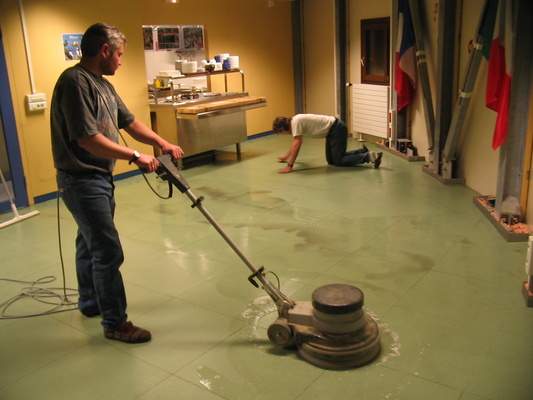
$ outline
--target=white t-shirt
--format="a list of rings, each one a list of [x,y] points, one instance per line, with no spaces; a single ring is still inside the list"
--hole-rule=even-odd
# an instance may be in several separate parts
[[[336,119],[334,116],[328,116],[312,114],[297,114],[291,118],[291,132],[293,137],[300,136],[312,138],[325,138]]]

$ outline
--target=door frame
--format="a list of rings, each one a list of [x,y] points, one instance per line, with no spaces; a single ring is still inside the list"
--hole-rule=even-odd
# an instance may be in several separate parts
[[[5,82],[0,88],[0,112],[2,121],[11,176],[13,200],[17,208],[24,207],[29,205],[22,162],[13,106],[6,61],[2,37],[2,31],[0,26],[0,81]],[[11,210],[11,201],[0,202],[0,213]],[[5,175],[5,171],[2,171]]]

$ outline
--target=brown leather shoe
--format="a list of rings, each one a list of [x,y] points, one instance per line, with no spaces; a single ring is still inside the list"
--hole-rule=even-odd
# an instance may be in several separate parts
[[[151,333],[144,329],[134,326],[131,321],[128,321],[118,327],[113,331],[105,332],[104,334],[107,339],[115,340],[120,341],[127,343],[143,343],[149,341],[151,338]]]

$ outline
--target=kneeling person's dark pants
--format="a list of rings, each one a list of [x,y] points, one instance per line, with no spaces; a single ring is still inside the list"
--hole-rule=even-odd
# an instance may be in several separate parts
[[[338,166],[355,166],[369,161],[368,153],[364,153],[359,150],[346,152],[348,133],[346,124],[341,120],[337,119],[326,138],[326,159],[328,164]]]

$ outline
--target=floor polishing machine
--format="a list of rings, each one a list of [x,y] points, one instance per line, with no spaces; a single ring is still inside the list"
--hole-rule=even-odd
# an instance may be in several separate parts
[[[267,279],[264,267],[256,268],[225,232],[203,205],[203,197],[197,198],[191,191],[189,186],[172,161],[169,155],[158,156],[160,165],[156,172],[159,177],[177,188],[192,201],[191,207],[199,210],[231,247],[252,272],[248,279],[255,287],[264,289],[277,307],[278,317],[268,328],[267,333],[271,343],[289,349],[297,349],[302,357],[313,365],[328,369],[345,369],[354,368],[367,364],[376,358],[380,351],[380,332],[377,323],[363,311],[364,295],[359,288],[344,284],[331,284],[320,287],[313,292],[311,301],[294,301],[282,293],[279,288]]]

